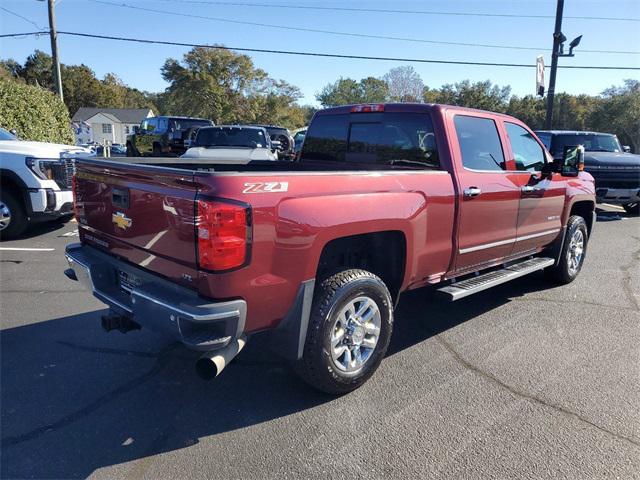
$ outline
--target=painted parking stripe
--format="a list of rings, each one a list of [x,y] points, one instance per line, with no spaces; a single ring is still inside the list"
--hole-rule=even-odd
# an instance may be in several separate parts
[[[617,209],[624,211],[624,208],[622,206],[616,205],[605,203],[602,205],[607,205],[605,206]]]
[[[56,249],[52,248],[28,248],[8,247],[0,247],[0,251],[40,251],[44,252],[49,251],[53,251]]]

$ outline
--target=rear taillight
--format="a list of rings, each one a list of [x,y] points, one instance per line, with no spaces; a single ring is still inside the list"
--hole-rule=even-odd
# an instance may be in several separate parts
[[[248,261],[250,237],[250,211],[248,206],[215,200],[197,199],[197,217],[198,263],[200,268],[208,270],[218,271],[227,270],[243,266]]]

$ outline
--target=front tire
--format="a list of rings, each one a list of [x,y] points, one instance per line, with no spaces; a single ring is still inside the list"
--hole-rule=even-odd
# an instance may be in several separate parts
[[[561,284],[567,284],[572,282],[578,275],[583,265],[586,254],[588,239],[588,229],[584,218],[579,216],[571,216],[568,221],[563,245],[558,264],[545,270],[545,272],[550,279],[556,283]]]
[[[5,239],[15,238],[23,233],[26,229],[28,225],[28,220],[23,208],[15,195],[7,191],[0,192],[0,238]]]
[[[366,382],[373,374],[380,364],[387,350],[391,336],[393,323],[392,299],[387,287],[379,277],[367,271],[356,269],[350,269],[338,273],[324,280],[317,288],[314,298],[303,356],[294,367],[301,378],[314,388],[329,394],[344,394],[354,390]]]
[[[128,142],[126,146],[126,151],[127,157],[138,157],[139,155],[138,151],[136,150],[130,142]]]

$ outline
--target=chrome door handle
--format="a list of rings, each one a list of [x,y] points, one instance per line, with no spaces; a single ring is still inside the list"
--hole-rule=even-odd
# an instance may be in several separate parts
[[[465,189],[464,189],[463,193],[465,197],[475,197],[480,195],[481,193],[481,189],[476,187],[470,187]]]
[[[540,188],[539,187],[529,186],[528,185],[522,187],[521,190],[524,193],[530,193],[535,192],[540,190]]]

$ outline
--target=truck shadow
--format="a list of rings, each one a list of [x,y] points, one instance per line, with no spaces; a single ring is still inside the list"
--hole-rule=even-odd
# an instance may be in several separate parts
[[[270,421],[338,399],[315,392],[295,377],[288,366],[267,352],[260,336],[249,342],[246,349],[216,381],[204,382],[195,375],[193,364],[197,355],[143,330],[125,335],[102,332],[99,326],[100,312],[91,312],[4,330],[0,337],[2,392],[1,478],[85,478],[98,469],[192,446],[204,438]],[[497,307],[526,292],[546,288],[542,276],[532,275],[527,281],[519,280],[453,304],[434,304],[434,292],[427,288],[404,295],[397,312],[395,332],[388,355],[393,355]],[[208,462],[225,462],[224,449],[211,448],[206,453]],[[118,471],[122,477],[132,468],[142,468],[143,461]]]

